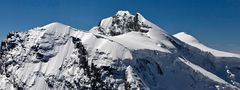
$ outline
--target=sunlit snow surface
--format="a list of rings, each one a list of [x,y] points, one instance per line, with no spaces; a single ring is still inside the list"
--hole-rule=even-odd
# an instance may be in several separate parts
[[[181,33],[178,33],[174,35],[173,36],[186,43],[193,46],[198,48],[206,52],[210,52],[214,55],[218,57],[236,57],[240,58],[240,55],[226,52],[221,51],[210,48],[202,44],[195,38],[193,36],[189,35],[184,32],[179,32]]]
[[[169,34],[159,27],[150,22],[139,13],[135,15],[130,14],[128,11],[119,11],[116,15],[102,20],[100,24],[92,28],[88,33],[63,24],[56,22],[40,27],[34,28],[26,32],[13,33],[9,34],[7,39],[2,44],[1,48],[0,89],[11,90],[17,89],[38,90],[47,90],[51,89],[56,90],[65,90],[100,89],[121,90],[125,89],[140,90],[221,90],[238,90],[240,87],[240,60],[239,55],[215,50],[207,47],[201,44],[193,37],[184,33],[180,33],[173,36]]]

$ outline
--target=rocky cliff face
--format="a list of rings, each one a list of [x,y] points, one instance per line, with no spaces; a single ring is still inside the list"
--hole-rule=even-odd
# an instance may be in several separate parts
[[[225,54],[220,55],[211,49],[203,48],[192,44],[187,40],[185,40],[188,35],[180,33],[174,36],[170,35],[159,27],[150,22],[138,13],[134,15],[131,14],[127,11],[119,11],[116,15],[102,20],[99,25],[92,28],[88,33],[57,22],[49,24],[45,26],[35,28],[25,32],[21,32],[9,33],[6,39],[1,43],[0,56],[0,89],[16,89],[39,90],[52,89],[57,90],[61,89],[76,90],[88,89],[95,90],[111,90],[120,89],[133,90],[137,89],[144,90],[194,90],[219,90],[239,89],[240,75],[240,55],[223,52],[220,52]]]

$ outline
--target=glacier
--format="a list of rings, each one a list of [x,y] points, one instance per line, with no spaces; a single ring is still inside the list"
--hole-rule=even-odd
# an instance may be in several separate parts
[[[127,11],[118,11],[116,14],[110,17],[103,19],[99,24],[88,31],[83,31],[58,22],[54,22],[44,26],[34,28],[25,32],[11,32],[8,34],[6,39],[1,42],[0,55],[0,89],[7,90],[86,90],[170,90],[240,90],[240,55],[221,51],[210,48],[202,44],[194,37],[186,33],[182,32],[172,35],[169,34],[164,30],[146,19],[139,12],[134,15]]]

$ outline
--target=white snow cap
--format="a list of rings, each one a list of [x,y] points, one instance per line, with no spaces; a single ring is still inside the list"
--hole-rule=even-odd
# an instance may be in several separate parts
[[[69,26],[58,22],[54,22],[49,24],[48,24],[42,27],[43,28],[47,28],[60,27],[65,27]]]
[[[117,12],[116,15],[123,16],[125,15],[123,14],[130,15],[131,15],[129,11],[125,11],[121,10]]]
[[[131,15],[129,16],[134,16],[128,11],[120,10],[114,15],[124,16],[125,13],[127,16]],[[135,14],[138,14],[138,18],[142,19],[140,18],[142,18],[146,19],[138,12]]]
[[[190,45],[198,48],[203,51],[207,52],[211,52],[214,56],[221,57],[239,57],[240,59],[240,55],[233,53],[225,52],[213,49],[208,47],[201,43],[194,37],[184,32],[179,32],[181,33],[178,33],[174,35],[173,36],[186,43]]]
[[[180,32],[174,35],[174,36],[178,38],[181,38],[182,41],[185,41],[195,43],[199,43],[199,41],[194,37],[184,32]]]
[[[120,35],[133,31],[139,32],[152,34],[156,34],[156,32],[161,33],[165,32],[165,31],[156,25],[152,23],[143,17],[140,13],[132,14],[128,11],[119,10],[114,16],[106,18],[102,20],[101,21],[98,26],[95,27],[90,30],[90,32],[95,33],[101,34],[109,36],[113,36]]]
[[[54,22],[44,26],[32,29],[26,32],[10,33],[2,44],[0,54],[0,64],[5,66],[0,68],[0,90],[12,90],[20,88],[30,90],[48,90],[52,89],[56,90],[69,89],[77,90],[82,89],[96,89],[123,90],[127,89],[146,90],[195,90],[211,90],[215,89],[234,90],[239,90],[240,76],[239,70],[240,58],[238,55],[215,50],[207,47],[200,43],[197,39],[190,35],[183,32],[174,35],[176,38],[169,34],[159,27],[146,19],[139,13],[135,13],[132,15],[127,11],[118,11],[116,15],[103,19],[99,25],[94,27],[92,31],[86,32],[80,30],[58,22]],[[215,56],[220,57],[225,57],[223,58],[215,58]]]

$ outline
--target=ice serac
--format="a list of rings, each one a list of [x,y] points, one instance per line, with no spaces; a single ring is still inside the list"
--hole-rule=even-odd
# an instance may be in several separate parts
[[[0,52],[0,89],[11,90],[19,89],[34,90],[48,90],[50,89],[57,90],[125,90],[191,90],[238,90],[240,87],[240,65],[240,60],[238,56],[224,57],[220,57],[202,48],[195,46],[195,43],[200,44],[198,40],[189,35],[182,33],[172,36],[156,25],[147,20],[139,12],[133,15],[127,11],[119,11],[113,16],[102,20],[99,25],[94,27],[88,32],[84,32],[75,28],[56,22],[40,27],[34,28],[25,32],[13,32],[8,34],[6,39],[1,43]]]

